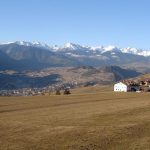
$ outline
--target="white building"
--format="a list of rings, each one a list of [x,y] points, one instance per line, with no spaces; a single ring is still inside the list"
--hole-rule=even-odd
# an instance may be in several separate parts
[[[120,83],[116,83],[114,86],[114,91],[117,92],[129,92],[127,91],[135,92],[140,90],[140,88],[138,84],[128,83],[118,82]]]
[[[127,92],[129,89],[128,85],[124,84],[126,83],[120,82],[118,84],[117,82],[114,86],[114,91],[117,92]]]

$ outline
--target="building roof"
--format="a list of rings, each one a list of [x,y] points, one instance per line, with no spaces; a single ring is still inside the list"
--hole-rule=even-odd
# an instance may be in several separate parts
[[[123,81],[118,82],[121,83],[127,86],[138,86],[140,85],[132,81],[127,80],[123,80]]]

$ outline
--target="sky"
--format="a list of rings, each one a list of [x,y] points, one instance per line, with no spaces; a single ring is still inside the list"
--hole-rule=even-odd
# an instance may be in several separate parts
[[[119,47],[134,47],[141,48],[150,49],[150,0],[0,0],[0,42],[17,41],[39,41],[48,43],[51,45],[62,45],[65,43],[70,42],[85,45],[91,45],[95,46],[100,45],[115,45]]]

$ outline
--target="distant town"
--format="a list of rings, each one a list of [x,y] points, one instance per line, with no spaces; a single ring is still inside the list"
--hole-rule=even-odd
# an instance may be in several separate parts
[[[8,90],[0,90],[0,96],[30,96],[45,95],[54,95],[52,94],[58,95],[65,94],[63,95],[67,94],[71,94],[70,91],[70,89],[74,88],[78,85],[71,83],[67,83],[65,84],[58,84],[45,87],[41,88],[24,88],[20,89]]]

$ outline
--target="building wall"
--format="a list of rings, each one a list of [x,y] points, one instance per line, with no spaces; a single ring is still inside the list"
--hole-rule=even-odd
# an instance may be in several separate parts
[[[122,83],[118,83],[114,85],[114,91],[117,92],[127,92],[128,90],[128,89],[127,85],[126,85]]]

